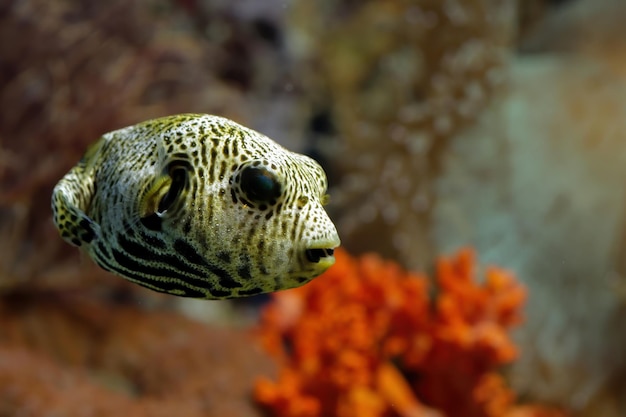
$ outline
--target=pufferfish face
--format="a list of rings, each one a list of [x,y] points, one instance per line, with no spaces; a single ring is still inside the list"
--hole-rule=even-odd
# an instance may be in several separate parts
[[[100,266],[148,288],[177,295],[202,298],[233,298],[296,287],[319,275],[334,263],[333,251],[339,244],[337,231],[324,209],[327,184],[325,173],[317,162],[308,157],[288,151],[265,136],[223,118],[205,115],[181,115],[158,119],[107,134],[86,154],[82,161],[59,182],[53,194],[53,207],[56,225],[65,239],[84,248]]]

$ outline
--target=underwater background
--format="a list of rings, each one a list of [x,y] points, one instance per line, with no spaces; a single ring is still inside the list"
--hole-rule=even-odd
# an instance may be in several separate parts
[[[4,0],[0,8],[0,417],[29,416],[392,416],[509,417],[550,416],[615,417],[626,415],[626,25],[626,3],[619,0],[321,0],[257,1],[248,0]],[[148,291],[102,271],[58,236],[51,219],[50,198],[52,187],[102,133],[152,118],[183,112],[211,113],[231,118],[323,163],[331,181],[329,209],[343,241],[334,267],[306,287],[269,296],[234,302],[187,300]]]

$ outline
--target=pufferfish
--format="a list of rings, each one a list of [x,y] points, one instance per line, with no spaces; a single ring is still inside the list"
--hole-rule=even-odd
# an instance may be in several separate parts
[[[327,178],[321,166],[309,157],[289,151],[264,135],[222,117],[197,114],[182,114],[148,121],[105,134],[87,150],[82,159],[55,186],[52,197],[53,218],[61,237],[71,244],[81,247],[102,268],[152,290],[181,296],[210,299],[242,297],[300,286],[318,276],[334,263],[333,251],[340,243],[337,230],[323,207],[327,199]]]

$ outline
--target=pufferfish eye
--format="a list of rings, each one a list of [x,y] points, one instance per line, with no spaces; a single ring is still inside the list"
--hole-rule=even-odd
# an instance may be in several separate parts
[[[153,184],[140,199],[139,208],[140,221],[148,229],[157,231],[161,229],[162,218],[175,204],[180,199],[181,195],[188,184],[189,173],[192,169],[189,162],[177,160],[169,163],[160,175],[155,179]]]
[[[174,165],[169,167],[169,176],[171,180],[169,188],[160,200],[158,204],[157,211],[158,214],[162,214],[168,210],[176,201],[185,187],[187,180],[187,171],[185,167],[181,165]]]
[[[276,201],[281,194],[281,185],[276,175],[267,169],[261,166],[248,166],[241,171],[240,182],[240,187],[242,191],[250,201],[260,203],[271,203]]]

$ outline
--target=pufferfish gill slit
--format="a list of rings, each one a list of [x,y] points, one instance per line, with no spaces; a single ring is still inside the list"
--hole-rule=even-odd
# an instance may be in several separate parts
[[[322,273],[334,263],[333,251],[340,243],[336,229],[323,207],[326,200],[327,180],[323,169],[313,159],[287,150],[264,135],[222,117],[197,114],[183,114],[152,120],[105,134],[89,148],[81,160],[57,183],[52,196],[53,219],[62,238],[85,251],[102,268],[152,290],[180,296],[210,299],[236,298],[291,288],[305,284]]]

